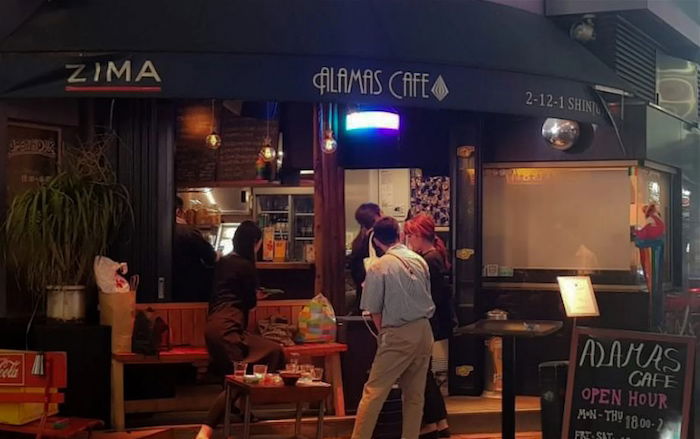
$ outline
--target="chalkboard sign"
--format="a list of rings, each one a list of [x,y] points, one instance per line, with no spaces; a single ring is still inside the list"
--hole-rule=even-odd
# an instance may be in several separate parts
[[[175,164],[175,176],[178,183],[212,182],[216,179],[217,163],[217,152],[206,147],[204,138],[211,133],[213,125],[211,106],[211,102],[201,102],[178,107]]]
[[[180,107],[178,111],[175,164],[176,181],[180,184],[212,183],[218,181],[241,181],[256,179],[256,162],[264,140],[269,131],[273,146],[277,147],[278,125],[277,120],[267,120],[239,116],[220,106],[215,106],[214,116],[216,120],[212,120],[212,108],[210,102],[196,102]],[[211,133],[213,127],[218,131],[222,139],[222,144],[218,150],[208,149],[205,144],[205,137]]]
[[[278,122],[270,119],[269,124],[266,120],[244,117],[239,117],[223,110],[221,124],[222,145],[219,151],[218,168],[218,179],[225,181],[253,180],[256,176],[256,160],[269,131],[273,147],[277,147],[278,129]]]
[[[570,361],[562,439],[687,439],[694,356],[694,338],[626,331],[585,328],[577,328],[574,332]]]
[[[10,122],[8,126],[7,180],[8,198],[10,202],[17,195],[29,189],[47,181],[57,173],[61,147],[61,128],[33,124]]]

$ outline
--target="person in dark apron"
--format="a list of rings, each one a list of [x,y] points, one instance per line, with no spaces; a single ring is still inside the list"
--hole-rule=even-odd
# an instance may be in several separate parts
[[[350,315],[360,315],[360,304],[362,292],[362,285],[364,282],[366,274],[364,264],[364,259],[369,257],[370,234],[376,220],[382,216],[381,208],[376,204],[372,203],[364,203],[358,207],[355,213],[355,218],[360,226],[360,230],[352,243],[352,250],[350,256],[350,270],[352,278],[356,288],[356,296],[350,311]]]
[[[450,267],[444,242],[436,235],[434,220],[426,214],[420,214],[405,223],[404,232],[409,248],[422,256],[428,265],[430,274],[431,294],[436,309],[430,321],[435,341],[445,340],[450,336],[455,325],[454,312],[451,296],[445,277]],[[426,383],[423,418],[421,435],[422,439],[450,437],[445,403],[432,371],[429,367]]]
[[[279,344],[247,331],[249,312],[256,306],[258,298],[261,298],[255,261],[262,241],[262,231],[251,221],[244,221],[236,230],[233,239],[233,252],[221,258],[216,266],[214,278],[213,294],[209,306],[209,313],[205,334],[205,338],[211,361],[212,372],[224,375],[233,373],[233,361],[246,361],[252,368],[252,364],[266,364],[270,373],[284,368],[284,352]],[[216,426],[222,422],[225,410],[225,393],[222,392],[210,410],[206,420],[197,435],[197,439],[210,439]]]

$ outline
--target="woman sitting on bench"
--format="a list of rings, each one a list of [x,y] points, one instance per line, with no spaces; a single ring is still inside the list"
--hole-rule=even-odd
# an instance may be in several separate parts
[[[259,283],[255,262],[257,253],[260,249],[262,234],[257,225],[250,221],[243,221],[233,236],[233,252],[219,260],[215,269],[213,293],[210,303],[205,338],[212,365],[217,372],[224,375],[233,373],[233,361],[244,361],[250,364],[266,364],[271,372],[284,368],[284,353],[280,345],[257,335],[247,332],[248,314],[257,304]],[[211,439],[215,427],[222,422],[225,410],[225,391],[216,400],[198,434],[196,439]]]

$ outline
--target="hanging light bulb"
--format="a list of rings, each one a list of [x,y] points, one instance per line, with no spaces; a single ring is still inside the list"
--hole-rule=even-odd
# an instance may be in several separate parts
[[[272,147],[272,142],[270,137],[266,137],[263,142],[263,145],[261,149],[260,154],[265,162],[270,162],[274,161],[277,155],[276,149]]]
[[[324,139],[321,145],[322,151],[329,154],[335,152],[337,148],[337,143],[334,137],[332,129],[326,129],[324,135]]]
[[[214,128],[215,124],[215,114],[214,99],[211,102],[211,133],[206,136],[205,140],[206,146],[210,149],[214,150],[218,149],[221,145],[222,141],[221,137],[216,132]]]
[[[221,145],[222,141],[220,136],[214,131],[212,131],[212,133],[207,136],[205,140],[206,142],[207,147],[214,150],[218,149]]]
[[[284,159],[283,138],[283,133],[279,132],[278,136],[277,157],[277,167],[278,169],[282,168],[283,163]]]

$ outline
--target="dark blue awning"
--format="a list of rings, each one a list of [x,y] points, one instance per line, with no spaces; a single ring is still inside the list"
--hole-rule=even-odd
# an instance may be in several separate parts
[[[542,16],[484,1],[466,0],[211,0],[195,2],[177,2],[162,0],[64,0],[47,3],[0,43],[0,97],[105,96],[139,96],[179,98],[209,97],[311,101],[327,100],[556,116],[585,120],[601,118],[591,86],[598,85],[622,90],[629,88],[608,67]]]

